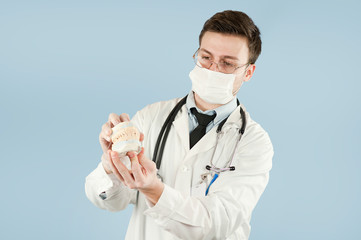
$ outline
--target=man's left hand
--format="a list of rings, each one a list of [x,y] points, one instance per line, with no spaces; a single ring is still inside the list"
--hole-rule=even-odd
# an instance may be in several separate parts
[[[164,188],[164,184],[158,179],[157,174],[156,164],[144,155],[144,147],[138,155],[134,152],[128,152],[127,154],[131,162],[131,172],[126,167],[120,160],[118,153],[113,151],[111,153],[111,161],[118,172],[115,174],[122,183],[132,189],[137,189],[144,194],[151,203],[155,205],[158,201],[162,193]]]

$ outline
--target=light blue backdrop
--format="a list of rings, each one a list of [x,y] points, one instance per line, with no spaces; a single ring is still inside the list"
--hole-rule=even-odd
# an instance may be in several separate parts
[[[132,207],[118,213],[111,213],[98,209],[87,200],[84,191],[84,179],[98,164],[101,153],[97,135],[110,112],[132,114],[152,102],[185,96],[191,87],[188,75],[193,66],[192,55],[198,46],[198,35],[205,21],[216,12],[228,9],[242,10],[252,17],[262,32],[263,48],[253,79],[242,88],[238,96],[253,118],[267,130],[274,144],[274,163],[269,184],[253,214],[251,239],[360,239],[361,193],[361,136],[361,86],[359,73],[361,56],[360,5],[358,1],[256,1],[25,1],[0,1],[0,110],[1,186],[0,227],[1,239],[122,239],[125,234]]]

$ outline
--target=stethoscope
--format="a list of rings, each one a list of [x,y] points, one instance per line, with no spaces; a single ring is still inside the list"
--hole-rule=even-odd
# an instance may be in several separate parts
[[[153,160],[156,164],[157,169],[159,170],[161,165],[164,148],[173,122],[177,114],[185,103],[188,95],[187,95],[180,101],[179,101],[169,114],[162,127],[158,137],[153,155]],[[228,117],[221,122],[218,126],[216,132],[217,133],[216,146],[214,149],[210,163],[210,165],[206,165],[206,169],[211,172],[214,172],[214,175],[206,191],[205,195],[207,195],[210,187],[213,183],[218,177],[220,173],[227,171],[234,171],[236,166],[231,166],[235,153],[235,151],[244,133],[246,126],[246,118],[244,110],[240,106],[240,112],[242,120],[242,125],[239,131],[239,137],[235,147],[234,147],[232,155],[226,166],[222,168],[216,167],[213,163],[213,158],[217,148],[218,142],[222,128],[226,121],[227,121]],[[241,105],[240,104],[238,98],[237,100],[237,106]],[[163,181],[162,177],[158,173],[158,177]],[[201,176],[205,178],[205,175]]]

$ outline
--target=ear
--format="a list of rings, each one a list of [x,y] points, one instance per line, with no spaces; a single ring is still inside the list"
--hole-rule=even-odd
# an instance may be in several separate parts
[[[254,64],[250,64],[247,68],[244,81],[246,82],[250,80],[253,75],[254,71],[255,71],[256,65]]]

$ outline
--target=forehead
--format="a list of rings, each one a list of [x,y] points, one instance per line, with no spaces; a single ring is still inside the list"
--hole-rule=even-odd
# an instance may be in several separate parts
[[[246,37],[232,35],[212,32],[205,32],[202,39],[200,48],[209,51],[214,57],[231,56],[235,57],[242,61],[247,61],[249,52],[248,46],[248,42]]]

